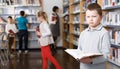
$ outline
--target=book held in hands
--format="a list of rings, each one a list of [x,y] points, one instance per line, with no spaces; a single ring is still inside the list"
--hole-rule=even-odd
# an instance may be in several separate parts
[[[12,31],[10,28],[9,33],[14,34],[13,29]]]
[[[36,33],[37,31],[40,32],[39,26],[36,27]],[[37,35],[38,38],[40,38],[40,35]]]
[[[101,53],[85,53],[77,49],[67,49],[64,51],[76,59],[80,59],[88,57],[94,58],[99,56],[103,56],[102,55]]]

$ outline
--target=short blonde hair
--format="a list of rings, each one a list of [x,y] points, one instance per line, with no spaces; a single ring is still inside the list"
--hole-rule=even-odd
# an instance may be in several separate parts
[[[41,17],[42,15],[43,19],[45,19],[47,22],[48,20],[48,18],[46,13],[42,11],[40,11],[37,13],[37,17]]]

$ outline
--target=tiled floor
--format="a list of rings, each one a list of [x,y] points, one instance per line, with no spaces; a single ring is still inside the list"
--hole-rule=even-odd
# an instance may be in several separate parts
[[[14,57],[11,59],[10,59],[9,63],[4,66],[0,64],[0,69],[42,69],[42,65],[41,52],[39,51],[31,51],[27,54],[22,53],[21,55],[15,55],[15,57]],[[69,55],[64,52],[62,51],[64,50],[58,50],[56,54],[54,55],[55,57],[58,61],[62,67],[64,69],[79,69],[79,62],[78,62]],[[52,63],[51,65],[51,62],[49,62],[48,67],[48,69],[55,69]]]

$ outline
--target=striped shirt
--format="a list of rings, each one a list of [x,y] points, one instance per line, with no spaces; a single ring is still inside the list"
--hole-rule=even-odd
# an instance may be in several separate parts
[[[102,53],[103,55],[104,56],[97,57],[92,59],[93,63],[94,64],[87,64],[81,63],[80,65],[80,69],[105,69],[105,63],[107,59],[108,55],[109,57],[110,51],[110,41],[108,32],[101,24],[99,25],[95,28],[91,30],[90,29],[90,28],[85,29],[83,32],[81,32],[78,43],[78,49],[86,53],[89,52],[90,53],[94,52],[92,53]]]

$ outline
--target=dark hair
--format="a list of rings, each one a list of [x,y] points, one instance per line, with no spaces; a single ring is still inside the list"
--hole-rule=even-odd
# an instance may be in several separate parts
[[[58,6],[54,6],[52,9],[53,12],[57,12],[55,11],[59,9]]]
[[[23,16],[25,15],[25,12],[24,11],[20,11],[20,15]]]
[[[40,11],[37,13],[37,17],[38,17],[42,16],[47,22],[48,20],[48,18],[46,13],[42,11]]]
[[[100,5],[96,3],[92,3],[87,6],[87,10],[96,10],[101,17],[102,15],[102,10]]]
[[[10,17],[9,15],[8,18],[12,19],[11,15]]]

